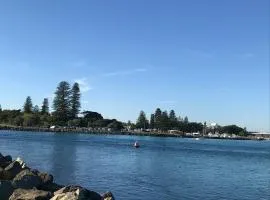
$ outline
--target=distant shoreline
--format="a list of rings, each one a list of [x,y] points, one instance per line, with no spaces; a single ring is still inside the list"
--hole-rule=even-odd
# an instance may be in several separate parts
[[[139,132],[131,131],[110,131],[94,130],[90,130],[86,128],[55,128],[53,129],[49,128],[31,127],[27,127],[5,126],[0,126],[0,131],[3,130],[9,131],[30,132],[40,132],[61,133],[75,133],[82,134],[103,135],[120,135],[141,136],[162,137],[174,137],[183,138],[206,139],[237,140],[269,140],[269,138],[265,137],[261,137],[259,138],[253,135],[250,135],[246,137],[240,136],[234,138],[230,137],[219,137],[199,136],[195,136],[179,134],[174,134],[166,132],[147,132],[143,131]]]

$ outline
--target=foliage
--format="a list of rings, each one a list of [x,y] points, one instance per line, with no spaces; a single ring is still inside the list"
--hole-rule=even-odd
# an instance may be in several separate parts
[[[171,110],[169,116],[170,121],[176,121],[176,117],[175,112],[174,110]]]
[[[140,128],[144,129],[148,128],[149,124],[148,120],[147,119],[144,111],[141,111],[137,120],[136,124],[136,128]]]
[[[108,125],[107,127],[113,130],[120,130],[124,128],[122,123],[118,121],[114,120],[116,121],[114,121],[109,124]]]
[[[93,122],[97,120],[102,120],[103,118],[103,116],[99,113],[91,111],[86,111],[82,112],[82,113],[84,117],[85,120],[86,118],[88,122]]]
[[[42,105],[41,112],[41,114],[49,114],[49,105],[48,98],[44,98]]]
[[[71,98],[70,102],[71,106],[70,114],[72,119],[76,118],[79,113],[81,105],[80,102],[80,97],[81,97],[79,85],[78,83],[74,83],[74,84],[71,90]]]
[[[32,113],[33,107],[32,100],[30,96],[29,95],[26,99],[26,100],[24,104],[24,112],[27,113]]]
[[[223,133],[234,134],[240,135],[238,134],[245,135],[247,134],[246,130],[242,128],[235,125],[230,125],[226,126],[224,126],[221,128],[221,132]]]
[[[157,108],[154,115],[155,119],[154,126],[156,129],[160,129],[161,128],[160,124],[161,126],[161,116],[162,112],[160,108]]]
[[[37,113],[35,114],[39,113],[39,109],[38,105],[35,105],[33,108],[33,113]]]
[[[66,123],[70,118],[70,93],[71,95],[70,89],[70,85],[68,82],[64,81],[63,81],[61,82],[60,82],[57,88],[55,93],[55,97],[53,103],[53,107],[54,111],[53,114],[55,118],[55,123],[59,125],[65,125]]]
[[[154,129],[155,127],[155,115],[153,114],[151,114],[150,119],[149,128]]]

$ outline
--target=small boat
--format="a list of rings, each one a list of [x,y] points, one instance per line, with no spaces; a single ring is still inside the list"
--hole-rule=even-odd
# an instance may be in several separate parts
[[[136,141],[133,146],[136,148],[139,148],[140,146],[138,142]]]

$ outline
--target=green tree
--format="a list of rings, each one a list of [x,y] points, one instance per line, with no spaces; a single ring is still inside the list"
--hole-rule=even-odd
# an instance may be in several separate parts
[[[0,103],[0,114],[2,112],[2,108]]]
[[[91,111],[86,111],[82,112],[82,113],[84,117],[84,119],[85,119],[89,122],[93,122],[98,120],[102,120],[103,118],[103,116],[99,113]]]
[[[43,114],[49,114],[49,105],[48,98],[44,98],[41,109],[41,114],[45,115]]]
[[[188,123],[189,121],[187,115],[184,119],[184,123]]]
[[[53,102],[53,106],[54,112],[53,114],[55,119],[55,123],[61,125],[65,125],[68,120],[69,120],[70,112],[70,86],[68,82],[64,81],[63,81],[61,82],[60,82],[57,88],[55,93],[55,97]]]
[[[175,128],[177,125],[177,119],[175,113],[174,109],[173,111],[172,109],[169,114],[170,128]]]
[[[140,113],[136,123],[136,127],[138,128],[142,128],[144,129],[148,128],[148,121],[147,119],[144,111],[140,111]]]
[[[44,114],[45,115],[41,115],[40,118],[40,125],[44,127],[49,127],[49,125],[50,125],[52,121],[52,117],[50,115]]]
[[[81,97],[79,85],[78,83],[74,83],[74,84],[71,91],[71,112],[70,110],[71,117],[72,119],[76,118],[79,113],[81,105],[80,102],[80,97]]]
[[[115,131],[118,131],[124,128],[122,123],[115,120],[116,121],[114,121],[109,124],[108,125],[107,127]]]
[[[163,111],[161,115],[161,123],[160,128],[163,130],[168,130],[169,126],[169,119],[167,111]]]
[[[30,96],[29,95],[26,99],[25,103],[24,104],[24,113],[32,113],[33,107],[32,100]]]
[[[23,124],[24,119],[23,118],[21,115],[19,115],[15,117],[13,123],[13,125],[18,126],[22,126]]]
[[[39,106],[37,105],[35,105],[33,109],[33,113],[34,113],[38,114],[39,112]]]
[[[239,127],[236,125],[226,125],[228,126],[224,126],[223,125],[222,130],[221,132],[223,133],[234,134],[239,135],[239,134],[243,135],[245,134],[245,130],[243,128]]]
[[[155,117],[155,128],[160,129],[161,127],[161,116],[162,112],[160,108],[157,108],[154,115]]]
[[[175,112],[174,110],[171,110],[169,114],[169,117],[171,121],[176,121],[176,117]]]
[[[155,127],[155,115],[153,114],[151,114],[150,119],[150,124],[149,125],[151,129],[154,129]]]

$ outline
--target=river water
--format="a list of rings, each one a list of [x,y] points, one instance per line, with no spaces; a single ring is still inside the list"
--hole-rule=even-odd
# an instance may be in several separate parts
[[[22,132],[0,131],[0,153],[9,154],[14,157],[22,157],[29,166],[53,174],[57,183],[63,184],[78,184],[98,192],[112,191],[117,200],[151,200],[155,199],[166,200],[195,200],[199,199],[206,200],[215,200],[219,199],[234,200],[270,200],[270,141],[247,141],[225,140],[198,140],[178,138],[168,138],[129,136],[113,136],[77,134],[35,133]],[[136,149],[131,146],[137,140],[141,144],[141,148]]]

